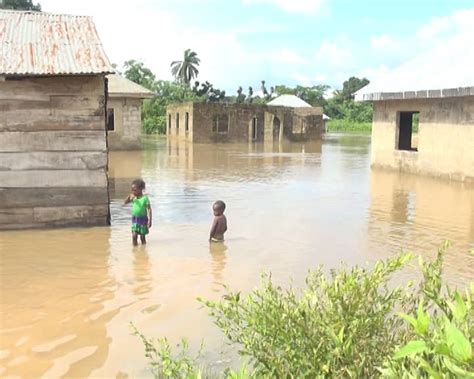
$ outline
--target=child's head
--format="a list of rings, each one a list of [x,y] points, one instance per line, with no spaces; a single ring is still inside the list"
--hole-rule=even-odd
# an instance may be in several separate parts
[[[135,196],[140,195],[142,194],[144,189],[145,189],[145,182],[141,179],[135,179],[132,183],[131,187],[131,191]]]
[[[224,202],[220,200],[217,200],[213,205],[213,212],[215,216],[219,216],[223,214],[225,210],[226,206]]]

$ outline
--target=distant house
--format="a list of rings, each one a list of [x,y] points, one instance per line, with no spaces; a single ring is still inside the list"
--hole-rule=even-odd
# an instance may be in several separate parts
[[[419,174],[423,174],[463,181],[474,181],[474,87],[465,87],[434,90],[427,90],[392,92],[371,92],[370,86],[359,91],[356,96],[356,100],[372,101],[374,107],[371,150],[372,167],[382,167]]]
[[[266,104],[232,103],[213,103],[191,102],[179,104],[172,104],[167,107],[167,135],[193,142],[269,142],[280,141],[284,138],[291,140],[303,140],[320,139],[324,131],[322,116],[322,108],[311,106],[295,96],[291,95],[283,95]]]
[[[109,211],[107,186],[106,113],[106,95],[105,75],[114,72],[104,52],[91,17],[0,10],[0,229],[76,225],[105,225],[109,223]]]
[[[108,131],[108,145],[109,149],[135,149],[140,148],[141,122],[141,108],[143,99],[150,98],[154,96],[153,92],[117,74],[108,75],[107,127]]]

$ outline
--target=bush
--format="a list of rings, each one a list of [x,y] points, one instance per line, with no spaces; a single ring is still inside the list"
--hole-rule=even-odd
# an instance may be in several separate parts
[[[224,333],[231,344],[239,348],[240,354],[250,362],[254,371],[249,372],[244,365],[238,373],[229,369],[216,376],[226,378],[340,378],[379,377],[402,378],[435,378],[474,377],[472,349],[474,338],[474,317],[472,303],[474,283],[464,295],[447,287],[442,292],[442,261],[447,245],[439,250],[437,259],[432,263],[419,262],[424,278],[418,286],[394,287],[389,285],[390,278],[410,261],[412,255],[406,254],[376,263],[372,269],[359,268],[332,270],[328,276],[319,268],[308,274],[305,288],[297,292],[290,286],[287,290],[272,283],[271,276],[264,276],[261,287],[244,296],[237,292],[229,292],[218,301],[200,300],[210,311],[215,323]],[[208,377],[198,367],[195,360],[189,360],[186,353],[172,357],[170,348],[166,340],[158,340],[155,345],[140,334],[156,377],[175,377]]]
[[[166,134],[166,116],[150,116],[143,119],[142,126],[144,133],[149,134]]]

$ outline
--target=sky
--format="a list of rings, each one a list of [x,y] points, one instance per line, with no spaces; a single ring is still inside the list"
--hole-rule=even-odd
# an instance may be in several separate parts
[[[44,12],[88,15],[93,17],[105,50],[111,62],[121,67],[124,61],[132,59],[142,62],[153,71],[158,79],[171,80],[170,62],[182,59],[184,50],[189,48],[195,51],[201,60],[198,80],[202,82],[206,80],[233,95],[240,85],[246,90],[250,86],[257,90],[264,79],[268,87],[280,84],[289,86],[327,84],[333,89],[341,88],[343,81],[352,76],[365,77],[370,80],[372,89],[387,91],[444,88],[474,85],[474,0],[218,0],[39,0]]]

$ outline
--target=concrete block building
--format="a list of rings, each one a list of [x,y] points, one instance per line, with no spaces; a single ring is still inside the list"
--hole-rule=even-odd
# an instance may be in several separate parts
[[[143,99],[153,98],[153,92],[117,74],[107,75],[108,83],[107,120],[108,144],[108,148],[112,150],[132,150],[141,148],[140,136],[141,134],[141,109]]]
[[[167,106],[167,136],[181,139],[191,142],[261,142],[280,141],[284,138],[291,140],[305,140],[320,139],[324,131],[324,125],[322,117],[322,107],[312,107],[308,104],[301,106],[273,104],[269,103],[265,105],[244,103],[218,103],[188,102]]]
[[[451,89],[377,93],[366,93],[357,95],[359,100],[372,101],[374,106],[372,134],[371,161],[373,167],[383,167],[408,172],[464,181],[474,181],[474,87],[464,87]],[[418,119],[418,134],[414,133],[414,119]]]

